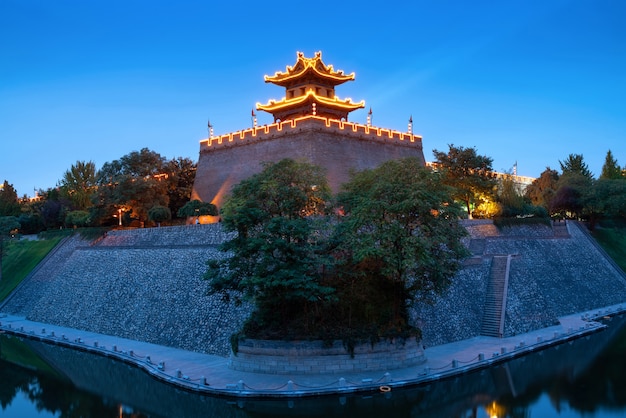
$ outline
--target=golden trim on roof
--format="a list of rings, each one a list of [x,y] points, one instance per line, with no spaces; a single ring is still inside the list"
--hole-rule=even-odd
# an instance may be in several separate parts
[[[321,55],[321,51],[317,51],[313,58],[306,58],[302,52],[297,52],[297,62],[292,66],[286,66],[286,72],[277,72],[272,76],[264,75],[265,82],[276,84],[282,86],[287,85],[294,80],[302,77],[308,73],[312,73],[318,77],[328,81],[335,85],[354,80],[356,73],[344,74],[342,70],[334,71],[333,65],[326,65],[322,62]]]
[[[262,110],[270,113],[284,109],[300,105],[309,102],[316,102],[327,106],[331,108],[337,108],[350,111],[355,110],[360,108],[364,108],[366,102],[362,101],[353,104],[350,98],[342,100],[335,96],[334,98],[329,98],[316,94],[311,88],[303,95],[288,99],[284,98],[279,101],[271,100],[265,105],[258,103],[256,104],[257,110]]]

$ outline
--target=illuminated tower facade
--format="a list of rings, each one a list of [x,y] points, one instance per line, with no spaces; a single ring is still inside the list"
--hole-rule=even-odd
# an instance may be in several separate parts
[[[352,81],[355,77],[354,73],[347,75],[340,71],[334,71],[332,65],[325,65],[321,58],[321,52],[317,52],[313,58],[306,58],[300,51],[297,55],[297,63],[293,66],[288,66],[285,72],[276,72],[274,76],[265,76],[265,82],[284,87],[286,91],[285,98],[277,102],[272,100],[267,105],[257,104],[257,109],[272,113],[275,122],[283,121],[309,115],[338,120],[347,121],[349,112],[364,107],[364,102],[352,103],[350,99],[341,100],[335,96],[335,87],[348,81]]]
[[[375,168],[385,161],[412,156],[424,161],[421,136],[413,134],[412,130],[404,132],[361,124],[348,122],[350,112],[365,107],[364,101],[355,103],[348,99],[339,99],[335,93],[335,87],[355,79],[354,73],[345,74],[322,62],[322,52],[317,52],[311,59],[298,52],[296,64],[286,67],[286,72],[277,72],[272,76],[265,76],[265,81],[285,88],[285,97],[279,101],[271,100],[266,104],[257,103],[257,109],[273,114],[274,123],[217,136],[211,135],[200,142],[200,154],[192,198],[215,204],[219,207],[233,185],[246,178],[261,171],[263,162],[275,162],[284,158],[303,159],[325,168],[330,185],[335,192],[349,179],[351,171]]]

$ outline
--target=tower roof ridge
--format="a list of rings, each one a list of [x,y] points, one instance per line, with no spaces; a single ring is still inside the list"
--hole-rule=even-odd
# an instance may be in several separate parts
[[[351,111],[361,108],[364,108],[365,103],[362,99],[360,102],[352,102],[352,98],[340,99],[334,95],[333,99],[318,95],[310,88],[305,94],[291,99],[285,98],[277,101],[275,100],[269,100],[267,104],[256,103],[257,110],[262,110],[271,113],[290,107],[301,105],[305,103],[319,103],[334,108]]]
[[[335,71],[332,65],[326,65],[322,60],[322,54],[319,50],[312,58],[308,58],[301,52],[297,52],[297,62],[292,66],[287,66],[285,72],[276,72],[274,76],[265,76],[265,82],[285,87],[285,97],[279,101],[271,100],[266,104],[257,103],[257,109],[271,113],[276,121],[282,121],[306,115],[322,116],[330,119],[347,120],[349,113],[365,106],[364,101],[353,103],[351,99],[339,99],[335,93],[335,87],[347,81],[355,80],[355,73],[345,74],[341,70]]]
[[[298,80],[308,76],[319,78],[335,86],[355,79],[355,73],[346,74],[341,70],[334,71],[333,65],[326,65],[322,60],[322,52],[318,50],[312,58],[306,58],[303,52],[297,52],[297,62],[292,66],[286,66],[286,72],[277,71],[273,76],[264,75],[264,79],[266,83],[270,83],[285,87]]]

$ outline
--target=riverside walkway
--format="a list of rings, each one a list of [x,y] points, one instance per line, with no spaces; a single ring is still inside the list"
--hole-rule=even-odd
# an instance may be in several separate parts
[[[612,306],[558,318],[561,324],[512,337],[502,338],[480,336],[448,344],[425,348],[427,361],[419,366],[378,372],[346,373],[341,375],[311,374],[282,375],[242,372],[229,369],[227,358],[168,347],[106,335],[30,321],[18,316],[0,314],[0,333],[33,339],[109,357],[137,366],[155,378],[184,389],[205,394],[238,398],[281,398],[315,396],[341,393],[387,391],[397,388],[417,385],[491,366],[495,364],[599,331],[606,327],[600,320],[626,312],[626,304]]]

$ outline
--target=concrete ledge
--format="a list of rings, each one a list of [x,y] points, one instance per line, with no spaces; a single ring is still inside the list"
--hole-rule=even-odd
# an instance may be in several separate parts
[[[375,344],[368,343],[360,344],[354,347],[353,356],[346,348],[341,341],[335,341],[330,345],[322,341],[283,341],[246,339],[239,342],[237,355],[231,355],[229,366],[233,370],[257,373],[278,374],[331,374],[351,372],[379,371],[410,367],[425,363],[426,359],[421,343],[413,339],[384,340]]]

